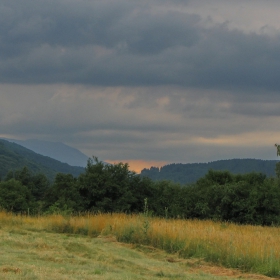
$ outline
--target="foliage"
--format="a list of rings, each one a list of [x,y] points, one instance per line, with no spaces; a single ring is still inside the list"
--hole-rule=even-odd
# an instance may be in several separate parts
[[[133,181],[132,178],[136,174],[128,170],[128,164],[121,163],[113,165],[109,165],[99,161],[96,157],[88,160],[87,166],[84,174],[79,175],[80,194],[84,201],[84,210],[89,211],[114,212],[129,212],[131,209],[131,205],[134,201],[131,185]]]
[[[154,167],[149,168],[151,169],[143,169],[140,175],[151,178],[153,180],[167,180],[182,184],[183,185],[187,184],[194,183],[198,180],[203,177],[207,174],[209,170],[222,171],[228,171],[233,174],[244,174],[254,172],[264,173],[268,177],[275,177],[275,164],[278,162],[274,160],[244,159],[231,159],[229,160],[220,160],[212,162],[206,163],[196,163],[182,164],[182,163],[166,165],[160,168]]]
[[[57,173],[69,173],[74,175],[72,176],[77,176],[83,172],[85,168],[79,167],[74,167],[69,165],[65,163],[62,163],[49,157],[40,155],[32,151],[17,144],[4,140],[0,139],[0,177],[11,176],[9,172],[22,169],[22,168],[27,167],[29,171],[36,174],[40,173],[43,174],[47,177],[49,181],[53,181]]]
[[[267,178],[265,174],[255,172],[243,174],[233,174],[228,171],[220,171],[210,170],[194,184],[185,186],[167,180],[155,181],[130,171],[128,164],[120,163],[112,165],[106,164],[94,157],[89,159],[84,173],[75,178],[72,174],[57,173],[53,183],[49,183],[47,177],[41,173],[34,174],[28,167],[8,172],[4,180],[0,182],[0,188],[1,207],[10,211],[19,212],[27,211],[31,214],[46,213],[59,213],[67,215],[74,213],[95,212],[111,213],[115,212],[128,213],[142,213],[145,201],[147,207],[145,211],[148,216],[157,216],[166,218],[173,218],[210,219],[224,221],[229,221],[242,224],[275,225],[280,224],[280,178]]]
[[[265,175],[258,173],[252,173],[241,175],[233,175],[228,172],[214,171],[210,170],[206,176],[190,187],[183,190],[183,197],[186,197],[186,207],[184,213],[185,217],[205,219],[210,219],[228,221],[245,224],[255,224],[266,225],[279,224],[280,206],[280,190],[278,180],[264,177]]]
[[[8,210],[16,213],[23,212],[27,213],[29,208],[32,207],[33,201],[31,194],[27,187],[22,185],[21,182],[17,181],[14,179],[10,179],[10,180],[2,182],[0,182],[0,208]]]
[[[44,209],[46,209],[47,213],[61,213],[61,212],[65,213],[77,212],[83,210],[82,203],[78,188],[77,179],[70,174],[58,173],[55,178],[54,184],[46,191]]]

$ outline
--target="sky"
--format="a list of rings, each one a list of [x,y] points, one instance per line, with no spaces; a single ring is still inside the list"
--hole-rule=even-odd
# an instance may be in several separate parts
[[[210,0],[63,0],[0,0],[0,137],[19,139],[38,139],[65,143],[80,150],[88,156],[96,156],[101,160],[113,163],[121,162],[128,163],[131,169],[137,172],[144,168],[174,163],[194,163],[236,158],[277,159],[274,143],[280,143],[280,1],[276,0]]]

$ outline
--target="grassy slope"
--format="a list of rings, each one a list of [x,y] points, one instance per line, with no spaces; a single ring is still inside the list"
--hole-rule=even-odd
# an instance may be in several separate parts
[[[135,220],[142,217],[126,217],[122,215],[102,215],[83,217],[64,218],[60,216],[34,217],[17,216],[0,212],[0,279],[104,279],[191,279],[195,280],[214,279],[271,279],[266,276],[243,274],[236,270],[221,267],[208,264],[199,259],[181,259],[178,253],[170,254],[150,246],[145,246],[140,243],[129,244],[119,243],[114,235],[106,233],[113,221],[117,222],[111,229],[112,232],[116,226],[116,234],[123,234],[126,227],[125,222],[131,223]],[[160,222],[161,232],[165,227],[165,220],[151,220],[151,224]],[[215,224],[204,222],[204,228],[210,225],[214,231]],[[195,222],[194,226],[203,234],[203,230]],[[240,234],[229,228],[233,235]],[[176,227],[175,223],[171,221],[170,227]],[[82,234],[72,234],[73,230]],[[117,231],[118,224],[122,227]],[[100,232],[102,236],[96,237]],[[247,232],[239,232],[243,235]],[[184,233],[188,236],[191,233]],[[87,235],[85,231],[87,227]]]
[[[70,279],[164,279],[191,279],[195,280],[212,279],[238,279],[242,278],[251,279],[269,279],[262,276],[241,274],[235,271],[221,268],[208,266],[200,262],[183,260],[172,262],[177,257],[169,255],[162,251],[150,247],[140,246],[134,248],[130,245],[115,242],[115,238],[91,238],[78,235],[51,233],[43,231],[36,232],[24,229],[18,226],[9,226],[0,228],[0,246],[1,250],[0,261],[0,279]],[[228,278],[224,275],[232,275]]]

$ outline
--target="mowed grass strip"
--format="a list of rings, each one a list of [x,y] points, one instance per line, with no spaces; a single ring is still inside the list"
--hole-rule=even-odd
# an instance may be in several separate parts
[[[210,272],[206,273],[198,269],[201,262],[191,264],[183,261],[173,260],[174,256],[169,255],[162,251],[143,246],[136,248],[131,248],[115,241],[115,237],[101,238],[92,238],[86,236],[62,233],[34,232],[16,227],[12,229],[0,229],[0,236],[1,240],[0,245],[1,250],[0,261],[0,279],[26,279],[30,280],[34,279],[102,279],[165,279],[191,279],[195,280],[216,279],[230,279],[227,277],[214,275]],[[239,278],[229,278],[232,279],[241,279]]]
[[[280,230],[276,227],[241,226],[227,223],[222,223],[207,221],[169,220],[147,217],[140,215],[108,214],[72,216],[66,217],[59,215],[33,217],[17,216],[3,212],[0,214],[1,236],[1,248],[6,249],[7,258],[20,261],[31,268],[25,267],[25,272],[36,278],[20,278],[24,279],[43,279],[48,275],[60,275],[58,279],[94,279],[95,275],[99,279],[159,279],[199,279],[197,278],[185,278],[188,272],[185,262],[178,262],[148,259],[154,264],[147,264],[147,259],[137,252],[131,253],[125,253],[125,248],[117,246],[116,243],[100,241],[99,235],[107,236],[118,241],[147,246],[164,250],[169,254],[175,254],[176,258],[185,259],[194,258],[230,268],[237,268],[243,271],[258,273],[269,276],[279,277],[280,265]],[[20,265],[12,265],[2,254],[0,266],[0,273],[14,275],[15,279],[17,274],[21,272],[21,277],[25,277]],[[36,269],[40,267],[39,271],[33,270],[35,264]],[[126,254],[133,255],[127,258]],[[117,249],[110,248],[115,245]],[[60,235],[55,233],[65,233]],[[106,246],[111,246],[105,250]],[[68,275],[66,278],[62,275]],[[27,262],[26,258],[31,261]],[[77,274],[78,270],[81,274]]]

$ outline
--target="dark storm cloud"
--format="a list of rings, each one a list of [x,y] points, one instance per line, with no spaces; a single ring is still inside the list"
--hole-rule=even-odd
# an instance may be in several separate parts
[[[48,1],[35,1],[5,0],[0,2],[0,83],[75,83],[106,86],[124,85],[140,86],[157,85],[177,85],[185,87],[231,89],[246,89],[263,88],[276,90],[280,88],[280,80],[278,76],[280,69],[280,37],[279,32],[273,35],[252,33],[246,33],[240,30],[229,29],[226,23],[206,26],[200,16],[187,11],[187,1],[176,1],[184,10],[169,9],[167,4],[166,9],[160,9],[162,1],[101,1],[72,1],[68,0]]]

